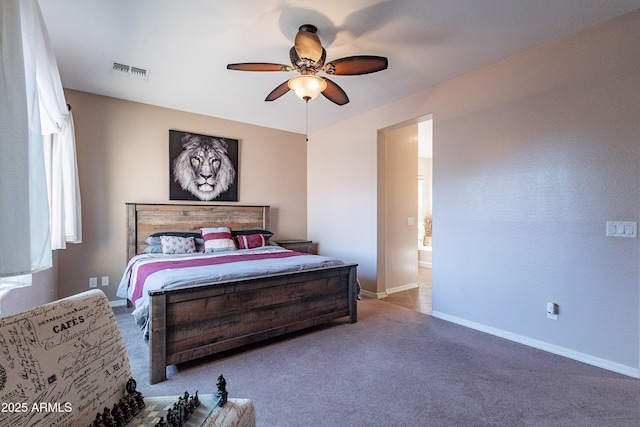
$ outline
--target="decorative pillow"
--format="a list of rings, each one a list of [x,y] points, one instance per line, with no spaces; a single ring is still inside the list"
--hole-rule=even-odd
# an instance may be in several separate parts
[[[185,237],[183,238],[190,237],[194,237],[197,244],[197,239],[201,239],[203,237],[199,233],[193,232],[176,232],[169,231],[165,232],[158,232],[150,235],[145,241],[148,245],[161,245],[160,236],[168,236]]]
[[[149,246],[145,247],[144,253],[162,253],[162,249],[161,236],[191,237],[194,237],[196,246],[196,252],[204,252],[204,240],[200,233],[182,232],[164,232],[160,233],[156,233],[148,237],[145,241]]]
[[[233,230],[232,232],[232,236],[236,237],[242,235],[246,235],[259,234],[264,235],[264,236],[267,240],[271,238],[271,237],[275,234],[267,230],[261,230],[257,229],[255,230]]]
[[[267,240],[264,235],[260,234],[252,234],[248,235],[238,235],[236,238],[240,249],[248,249],[265,246],[267,245]]]
[[[236,246],[232,237],[230,228],[226,227],[215,227],[211,228],[201,228],[202,235],[204,239],[204,252],[212,252],[231,251],[236,250]]]
[[[194,253],[196,252],[195,239],[192,237],[166,236],[160,236],[162,247],[162,254],[179,254]]]

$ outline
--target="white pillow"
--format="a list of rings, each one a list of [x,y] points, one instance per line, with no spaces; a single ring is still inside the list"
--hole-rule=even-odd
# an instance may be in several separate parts
[[[162,251],[163,254],[176,254],[195,253],[196,251],[195,239],[192,237],[164,236],[164,235],[159,238],[161,239]]]

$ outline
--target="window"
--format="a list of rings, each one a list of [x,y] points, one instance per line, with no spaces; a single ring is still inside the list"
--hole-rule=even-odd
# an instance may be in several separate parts
[[[31,273],[51,268],[52,262],[47,185],[44,166],[43,134],[58,134],[68,123],[68,111],[55,59],[37,0],[25,0],[17,2],[0,2],[0,34],[2,41],[0,45],[0,86],[4,89],[0,101],[0,118],[3,131],[0,135],[0,199],[0,270],[0,289],[31,285]]]

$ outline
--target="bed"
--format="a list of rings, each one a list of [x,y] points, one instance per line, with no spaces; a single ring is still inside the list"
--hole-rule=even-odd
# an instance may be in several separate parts
[[[200,233],[203,228],[227,227],[240,235],[253,232],[247,230],[269,230],[269,206],[157,204],[127,203],[127,266],[118,290],[118,296],[125,297],[135,306],[136,321],[143,326],[149,341],[150,380],[151,384],[166,380],[166,366],[192,360],[345,317],[352,323],[357,322],[357,265],[314,255],[298,253],[268,244],[225,253],[185,254],[172,255],[171,263],[185,262],[191,267],[184,270],[207,269],[199,256],[215,259],[210,277],[184,275],[183,282],[156,265],[152,269],[159,279],[133,296],[132,261],[142,257],[150,263],[166,260],[164,255],[150,254],[142,255],[148,247],[149,236],[170,232]],[[220,273],[221,268],[234,270],[235,277]],[[237,274],[241,264],[247,266],[246,271]],[[286,265],[281,270],[272,264]],[[227,256],[234,258],[232,262],[222,258]]]

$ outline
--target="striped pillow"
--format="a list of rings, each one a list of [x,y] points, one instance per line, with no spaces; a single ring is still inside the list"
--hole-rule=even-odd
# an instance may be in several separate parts
[[[231,235],[231,229],[227,227],[216,227],[212,228],[201,228],[202,237],[204,238],[204,252],[211,252],[232,251],[237,249]]]
[[[265,237],[261,234],[252,234],[250,235],[240,235],[236,236],[237,241],[240,249],[249,249],[259,247],[266,246],[267,244]]]

